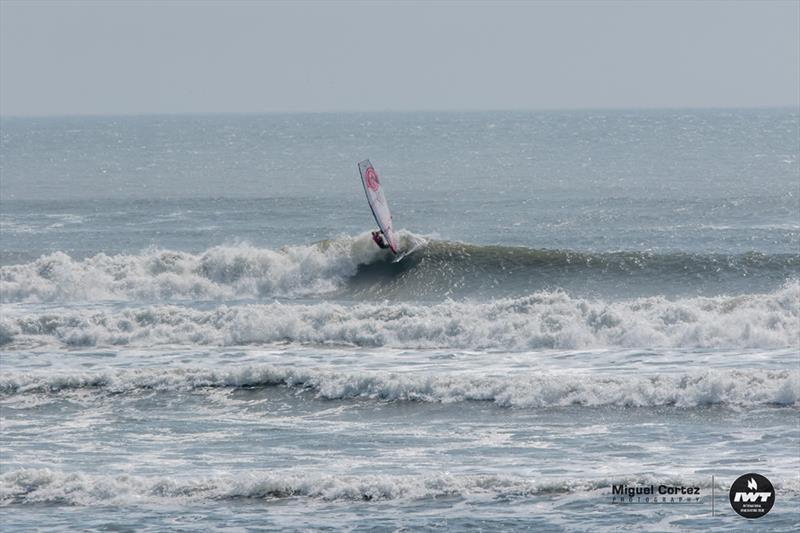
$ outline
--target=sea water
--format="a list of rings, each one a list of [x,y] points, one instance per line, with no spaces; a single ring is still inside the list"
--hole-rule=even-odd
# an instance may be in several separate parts
[[[0,523],[3,529],[248,529],[506,530],[733,529],[796,530],[800,524],[800,122],[796,109],[2,118],[0,156],[1,343],[0,408]],[[369,156],[382,180],[403,248],[418,248],[399,263],[371,243],[374,226],[355,163]],[[732,480],[751,471],[766,476],[776,488],[775,505],[767,516],[751,522],[735,514],[727,499]],[[639,503],[613,500],[612,485],[700,487],[700,500]]]

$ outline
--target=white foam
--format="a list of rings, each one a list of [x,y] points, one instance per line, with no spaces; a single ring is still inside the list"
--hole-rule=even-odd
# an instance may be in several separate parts
[[[200,254],[152,249],[137,255],[113,255],[99,254],[79,261],[60,251],[46,255],[31,263],[0,267],[0,294],[4,302],[74,302],[111,300],[134,301],[154,301],[192,299],[219,299],[292,296],[323,293],[335,289],[342,280],[354,274],[359,264],[372,262],[383,255],[366,233],[355,237],[342,237],[335,240],[311,245],[288,246],[278,250],[258,248],[247,245],[214,247]]]
[[[447,497],[461,497],[471,499],[523,498],[539,495],[579,493],[596,499],[599,490],[606,494],[612,483],[625,483],[633,486],[657,483],[685,484],[689,482],[707,488],[710,484],[706,476],[685,480],[672,476],[629,476],[623,479],[544,479],[534,480],[520,476],[483,474],[368,475],[355,476],[312,473],[256,472],[234,476],[229,474],[212,477],[181,477],[73,473],[48,469],[15,469],[0,474],[0,505],[53,503],[85,506],[92,505],[118,505],[150,503],[184,503],[208,500],[251,498],[256,499],[274,499],[301,497],[330,501],[420,500]],[[792,479],[781,480],[773,478],[775,487],[787,495],[797,495],[797,482]]]
[[[324,303],[309,305],[275,303],[262,305],[220,306],[210,311],[172,305],[157,305],[119,311],[106,309],[66,309],[42,313],[7,308],[0,320],[0,340],[8,349],[35,344],[65,346],[96,346],[119,345],[150,346],[166,344],[199,345],[236,345],[282,343],[429,348],[528,350],[545,348],[570,349],[614,347],[637,348],[675,347],[680,348],[800,348],[800,283],[794,281],[772,293],[725,297],[699,297],[671,300],[659,296],[612,302],[571,297],[564,292],[538,292],[525,297],[482,303],[448,301],[433,305],[402,303],[363,303],[351,305]]]
[[[618,375],[553,371],[517,372],[510,376],[488,376],[462,372],[446,374],[381,372],[370,371],[345,372],[266,365],[255,365],[233,369],[187,368],[122,370],[97,373],[77,373],[5,372],[0,380],[0,392],[6,395],[62,391],[77,389],[94,389],[98,392],[125,393],[139,389],[169,391],[224,387],[282,386],[308,391],[322,399],[365,399],[389,401],[455,402],[468,401],[487,401],[506,407],[543,408],[575,405],[590,406],[624,406],[647,407],[662,406],[693,407],[716,404],[735,405],[796,405],[800,396],[800,371],[731,370],[710,370],[654,375]]]
[[[536,483],[514,477],[486,475],[461,476],[441,475],[403,476],[376,475],[364,476],[340,476],[316,474],[259,473],[237,476],[186,479],[166,477],[148,477],[128,475],[92,475],[81,473],[68,473],[46,469],[17,469],[0,475],[0,500],[3,504],[56,502],[75,505],[118,504],[176,500],[181,501],[242,498],[273,499],[302,496],[330,501],[363,501],[432,498],[457,495],[489,495],[504,494],[521,496],[541,492],[568,492],[576,483],[567,481]]]

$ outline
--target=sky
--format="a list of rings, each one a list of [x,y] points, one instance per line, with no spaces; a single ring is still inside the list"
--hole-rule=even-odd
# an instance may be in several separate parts
[[[722,2],[400,2],[124,2],[17,1],[0,0],[0,116],[115,114],[561,109],[800,106],[800,1]]]

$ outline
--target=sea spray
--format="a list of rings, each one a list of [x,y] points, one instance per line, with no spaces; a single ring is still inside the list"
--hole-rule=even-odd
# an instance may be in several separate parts
[[[49,253],[32,262],[0,267],[0,297],[4,303],[28,302],[77,303],[95,301],[164,302],[168,301],[327,297],[380,300],[384,298],[407,301],[479,296],[483,299],[510,296],[553,288],[578,289],[583,293],[623,291],[629,295],[676,294],[717,294],[746,287],[749,291],[773,289],[800,276],[800,257],[796,254],[706,254],[635,252],[585,252],[505,246],[489,246],[437,240],[400,230],[401,249],[416,250],[399,263],[392,263],[393,255],[374,246],[368,232],[305,245],[286,246],[278,249],[260,248],[245,244],[213,247],[199,253],[151,248],[137,254],[106,255],[102,253],[78,260],[63,252]]]
[[[8,350],[32,345],[77,346],[146,346],[176,344],[221,346],[286,343],[372,347],[530,350],[548,348],[568,349],[610,347],[639,348],[667,347],[690,348],[779,348],[795,346],[800,335],[800,282],[794,281],[771,293],[734,296],[681,298],[673,300],[661,296],[614,301],[573,297],[562,291],[542,291],[524,297],[500,299],[485,303],[449,301],[428,305],[399,302],[341,304],[326,302],[310,304],[279,302],[231,306],[223,304],[210,309],[163,304],[120,309],[98,306],[31,312],[24,306],[15,309],[8,305],[0,321],[0,338]]]
[[[28,394],[48,394],[84,390],[97,394],[131,394],[140,391],[174,392],[224,388],[287,387],[298,392],[309,392],[318,398],[328,400],[355,399],[448,403],[470,401],[487,401],[503,407],[544,408],[578,405],[591,407],[608,406],[643,407],[673,406],[687,408],[719,404],[742,407],[758,405],[795,406],[800,398],[800,371],[731,370],[691,371],[660,375],[641,374],[634,376],[556,371],[519,372],[513,376],[500,377],[476,375],[470,372],[443,373],[433,376],[410,371],[401,373],[370,371],[349,372],[273,365],[250,365],[233,369],[215,369],[199,367],[162,369],[145,368],[99,372],[82,372],[56,375],[39,371],[7,372],[0,380],[0,396],[5,397]]]

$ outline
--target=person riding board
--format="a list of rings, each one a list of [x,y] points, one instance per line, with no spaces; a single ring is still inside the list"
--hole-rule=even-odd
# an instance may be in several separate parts
[[[389,248],[389,244],[385,240],[382,231],[372,231],[372,238],[373,240],[379,248],[384,249]]]

